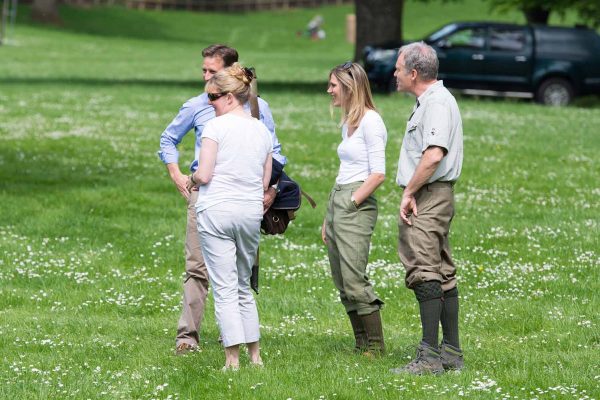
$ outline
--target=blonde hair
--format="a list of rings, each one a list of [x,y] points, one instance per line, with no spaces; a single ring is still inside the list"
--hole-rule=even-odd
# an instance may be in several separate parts
[[[241,104],[245,104],[248,100],[250,95],[250,84],[254,78],[253,72],[249,69],[236,62],[231,66],[219,71],[208,80],[205,86],[205,91],[215,90],[221,93],[231,93]]]
[[[329,79],[333,75],[338,80],[340,87],[340,102],[343,113],[340,124],[341,126],[345,123],[349,126],[357,127],[367,110],[375,110],[375,106],[372,97],[369,81],[366,72],[358,63],[347,63],[340,65],[332,69],[329,75]],[[333,103],[330,108],[333,115]]]

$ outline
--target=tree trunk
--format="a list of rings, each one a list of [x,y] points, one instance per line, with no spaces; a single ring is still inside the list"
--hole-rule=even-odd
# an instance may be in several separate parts
[[[45,23],[55,24],[59,25],[62,21],[59,14],[57,0],[34,0],[32,5],[31,12],[31,16],[34,21]]]
[[[0,44],[1,46],[4,40],[5,32],[5,31],[8,19],[8,4],[9,4],[8,0],[4,0],[2,4],[2,6],[0,10]]]
[[[535,6],[527,7],[523,7],[523,12],[526,18],[527,23],[531,24],[535,24],[548,25],[549,16],[550,14],[550,10],[540,5]]]
[[[354,61],[361,60],[363,48],[367,45],[379,45],[388,44],[399,45],[402,39],[402,12],[404,0],[355,0],[356,28],[356,39],[354,57]]]

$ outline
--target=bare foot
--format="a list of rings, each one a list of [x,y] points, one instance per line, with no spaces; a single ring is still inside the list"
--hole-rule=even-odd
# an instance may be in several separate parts
[[[231,365],[226,365],[220,370],[223,372],[235,372],[239,370],[239,364],[237,365],[229,364]]]
[[[255,367],[263,367],[264,365],[262,360],[259,355],[259,357],[256,359],[251,359],[251,365]]]

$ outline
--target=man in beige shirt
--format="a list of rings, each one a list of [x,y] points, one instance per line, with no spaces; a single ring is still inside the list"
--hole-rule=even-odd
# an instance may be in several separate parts
[[[404,190],[400,206],[399,235],[398,253],[406,271],[405,284],[414,291],[419,305],[423,336],[417,350],[417,357],[406,366],[391,370],[392,372],[417,374],[432,373],[437,374],[449,369],[461,369],[463,365],[463,356],[459,346],[458,321],[458,291],[456,285],[456,269],[452,260],[448,238],[451,221],[454,215],[454,202],[453,187],[461,173],[463,153],[463,140],[461,116],[455,99],[437,78],[438,62],[436,51],[424,42],[408,44],[400,49],[394,75],[397,81],[397,90],[415,95],[417,100],[408,122],[400,153],[397,177],[397,182]],[[441,321],[443,337],[440,349],[438,343],[438,332]]]

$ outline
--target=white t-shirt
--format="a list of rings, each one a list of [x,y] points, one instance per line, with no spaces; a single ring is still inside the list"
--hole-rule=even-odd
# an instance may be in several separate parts
[[[250,207],[255,207],[262,215],[263,193],[263,180],[264,164],[268,154],[272,153],[272,142],[270,133],[264,124],[257,119],[243,117],[231,114],[226,114],[215,118],[208,122],[203,130],[202,137],[214,140],[218,145],[217,155],[212,179],[208,184],[200,186],[196,208],[198,212],[224,202],[234,202],[246,204]]]
[[[366,180],[369,175],[373,173],[380,173],[385,174],[385,148],[387,140],[387,131],[384,123],[380,115],[375,110],[368,110],[361,120],[358,127],[350,137],[347,136],[348,128],[345,123],[342,128],[342,141],[338,147],[337,152],[340,159],[340,168],[336,179],[336,183],[343,184]]]

